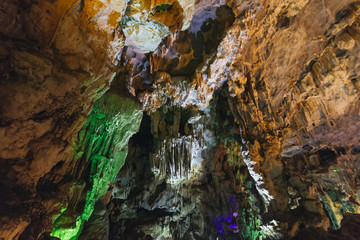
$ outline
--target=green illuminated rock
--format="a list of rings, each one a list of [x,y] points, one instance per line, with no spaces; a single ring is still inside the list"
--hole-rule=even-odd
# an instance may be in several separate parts
[[[116,175],[124,164],[128,149],[127,145],[131,136],[138,131],[142,117],[142,112],[137,104],[129,98],[125,98],[113,91],[107,93],[96,102],[92,111],[89,116],[87,121],[79,133],[78,138],[74,144],[75,156],[79,166],[86,166],[84,167],[79,167],[77,174],[79,179],[86,175],[88,179],[84,179],[87,183],[85,188],[86,194],[85,203],[81,214],[76,214],[75,207],[70,204],[63,212],[54,218],[54,227],[51,236],[57,237],[63,240],[76,240],[79,236],[81,232],[85,221],[88,221],[94,209],[95,202],[107,192],[109,183],[115,180]],[[84,174],[86,168],[90,174]]]

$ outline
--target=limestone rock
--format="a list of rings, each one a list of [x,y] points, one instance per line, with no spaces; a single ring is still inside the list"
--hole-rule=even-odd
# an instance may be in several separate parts
[[[356,239],[359,227],[360,199],[360,113],[359,79],[360,3],[355,0],[254,0],[153,0],[149,1],[81,0],[13,0],[0,3],[0,239],[83,239],[286,239]],[[145,114],[138,133],[130,138],[137,130],[144,110]]]

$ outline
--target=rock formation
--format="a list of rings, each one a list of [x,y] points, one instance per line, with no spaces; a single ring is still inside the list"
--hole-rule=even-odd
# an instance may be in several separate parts
[[[5,0],[0,2],[0,174],[0,240],[51,239],[71,240],[80,239],[352,239],[360,239],[360,47],[360,2],[355,0],[148,0],[144,1],[86,0]]]

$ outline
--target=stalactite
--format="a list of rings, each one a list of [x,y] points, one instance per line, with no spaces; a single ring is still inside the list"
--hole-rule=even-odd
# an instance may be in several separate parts
[[[90,172],[87,179],[85,203],[81,214],[76,217],[76,205],[68,205],[63,208],[63,213],[54,218],[54,228],[51,235],[62,240],[76,240],[79,236],[85,222],[88,221],[94,209],[96,201],[106,193],[108,188],[109,183],[114,181],[117,174],[124,164],[127,153],[127,145],[130,137],[137,132],[139,127],[142,116],[142,112],[133,100],[119,96],[116,92],[112,91],[107,93],[95,103],[94,108],[90,114],[87,121],[79,133],[77,141],[74,144],[74,150],[76,153],[78,163],[78,169],[77,173],[79,178],[88,176],[83,172],[87,170],[84,166],[88,166]],[[75,226],[61,226],[65,213],[74,212],[72,216],[76,218]],[[78,205],[82,202],[74,202]]]

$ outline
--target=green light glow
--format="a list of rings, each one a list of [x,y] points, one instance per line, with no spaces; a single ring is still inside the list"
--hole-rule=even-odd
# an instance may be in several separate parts
[[[65,239],[77,239],[79,234],[81,231],[83,223],[80,217],[78,217],[77,221],[76,219],[76,224],[75,228],[65,228],[67,229],[59,228],[54,228],[52,234],[51,232],[51,236],[59,238],[62,240]]]
[[[333,172],[339,173],[338,169],[334,169]]]
[[[83,211],[80,216],[76,216],[70,209],[74,209],[74,206],[62,209],[61,213],[53,218],[54,226],[51,236],[60,238],[62,240],[76,240],[80,235],[85,222],[88,221],[93,212],[96,201],[107,192],[109,183],[115,180],[116,175],[124,164],[128,149],[127,145],[131,136],[138,131],[142,117],[142,112],[137,104],[129,98],[124,98],[113,92],[108,92],[95,102],[93,111],[90,114],[87,121],[79,133],[77,141],[74,144],[75,158],[83,164],[90,164],[90,176],[88,180],[85,204]],[[76,220],[72,226],[61,224],[61,220],[72,219]]]

